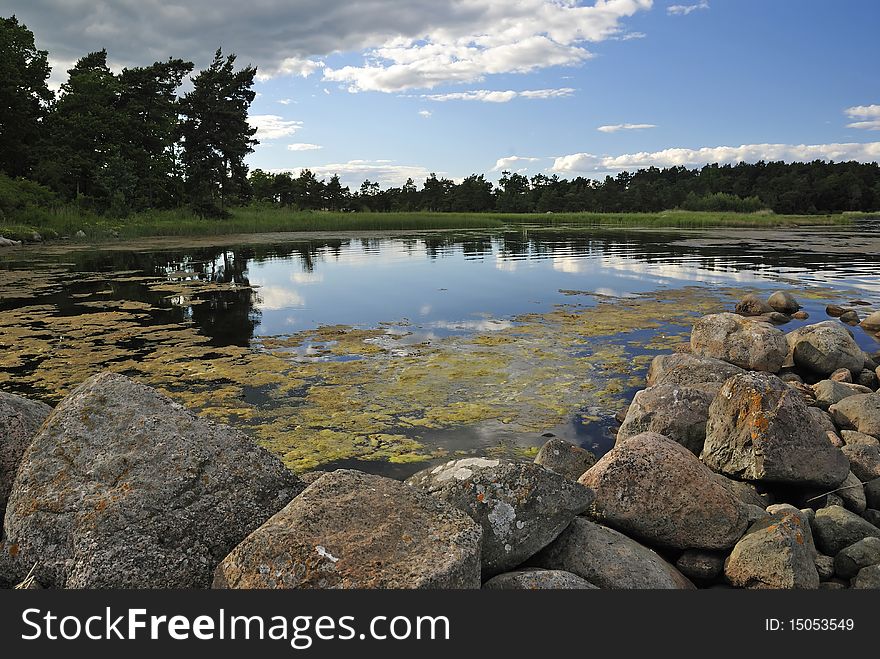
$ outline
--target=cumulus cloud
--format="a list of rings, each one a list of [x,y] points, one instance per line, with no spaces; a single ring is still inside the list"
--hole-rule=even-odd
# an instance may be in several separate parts
[[[742,162],[772,161],[803,162],[821,160],[873,162],[880,160],[880,142],[867,143],[824,144],[816,145],[758,144],[753,145],[706,147],[696,149],[672,148],[654,152],[643,152],[613,156],[599,156],[587,153],[577,153],[556,158],[551,171],[562,173],[635,170],[648,167],[699,166],[712,163],[731,164]]]
[[[844,112],[850,119],[857,120],[847,124],[847,128],[852,128],[866,130],[880,130],[880,105],[856,106],[848,108]]]
[[[596,129],[600,132],[607,133],[613,133],[621,131],[642,130],[656,128],[656,125],[644,123],[640,124],[626,123],[621,124],[607,125],[600,126]]]
[[[522,163],[530,163],[539,162],[542,158],[530,157],[512,156],[498,159],[495,165],[491,171],[511,171],[518,165]]]
[[[550,66],[578,64],[591,56],[583,44],[625,36],[624,20],[653,6],[652,0],[596,0],[595,5],[583,6],[575,0],[520,0],[511,3],[494,0],[456,0],[450,3],[433,0],[297,0],[262,0],[245,4],[236,0],[189,0],[185,3],[154,0],[30,0],[16,9],[17,16],[37,34],[38,44],[62,61],[72,61],[89,51],[107,47],[113,61],[125,66],[143,64],[173,56],[191,59],[199,66],[207,64],[218,45],[238,55],[240,64],[257,64],[261,78],[280,75],[308,76],[322,70],[328,80],[344,84],[352,90],[396,91],[454,82],[474,82],[489,74],[522,72]],[[366,52],[363,64],[333,69],[323,59],[338,53]]]
[[[319,150],[323,148],[322,146],[314,144],[304,143],[295,143],[293,144],[289,144],[286,148],[290,151],[298,152],[307,151]]]
[[[338,174],[343,185],[348,185],[353,190],[357,188],[366,180],[379,183],[381,187],[402,186],[408,178],[412,178],[417,184],[423,182],[431,172],[424,167],[413,165],[400,165],[390,160],[352,160],[344,163],[337,163],[307,167],[319,178],[328,178]],[[270,173],[289,173],[296,178],[305,167],[295,167],[283,169],[272,169]],[[443,176],[443,172],[436,172],[438,176]]]
[[[699,10],[704,10],[709,9],[709,4],[707,0],[702,0],[701,2],[689,5],[672,5],[667,8],[667,13],[670,15],[688,15],[693,12]]]
[[[287,120],[280,116],[276,115],[250,115],[248,121],[252,127],[257,129],[256,138],[261,141],[269,141],[294,135],[303,125],[303,122]]]
[[[517,98],[536,99],[560,98],[570,96],[576,91],[572,88],[556,88],[554,89],[546,89],[515,91],[509,90],[505,91],[475,90],[438,94],[422,94],[420,98],[438,102],[459,101],[476,101],[490,103],[507,103]]]

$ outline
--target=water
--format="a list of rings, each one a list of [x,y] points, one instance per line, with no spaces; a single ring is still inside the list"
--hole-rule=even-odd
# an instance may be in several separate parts
[[[297,468],[352,466],[399,476],[455,454],[533,450],[550,432],[602,452],[610,446],[613,414],[635,391],[648,363],[638,357],[663,353],[698,313],[728,307],[743,290],[794,289],[814,322],[826,319],[825,304],[864,301],[863,314],[880,307],[880,224],[868,222],[856,228],[726,231],[549,230],[535,228],[359,237],[250,237],[246,241],[163,241],[100,249],[71,245],[0,252],[0,387],[53,402],[91,373],[108,367],[146,379],[199,410],[245,428]],[[611,392],[610,380],[626,381],[607,396],[584,392],[580,398],[525,377],[545,363],[559,363],[547,382],[566,376],[565,355],[584,359],[594,379]],[[419,401],[399,406],[365,380],[370,376],[426,382],[426,372],[400,371],[430,357],[463,385],[434,380],[430,386],[436,400],[417,388],[399,390],[398,397]],[[355,405],[337,425],[320,420],[343,403],[325,400],[328,391],[350,396],[372,410],[363,431],[354,426]],[[537,392],[531,402],[512,402],[505,418],[492,418],[491,407],[505,408],[511,397],[497,392],[514,381]],[[606,316],[622,306],[619,332],[583,326],[586,310],[595,308]],[[684,319],[645,318],[647,301],[672,301],[664,308],[685,314]],[[560,395],[571,408],[557,419],[547,411],[549,398]],[[856,340],[870,353],[880,348],[874,337],[855,327]],[[332,428],[311,453],[301,447],[323,428]],[[562,306],[574,314],[575,330],[553,314]],[[467,370],[448,365],[463,354],[475,365]],[[504,369],[504,377],[492,379],[491,369]],[[433,405],[445,411],[431,417]],[[554,336],[568,336],[560,346]],[[476,376],[484,364],[489,374]]]

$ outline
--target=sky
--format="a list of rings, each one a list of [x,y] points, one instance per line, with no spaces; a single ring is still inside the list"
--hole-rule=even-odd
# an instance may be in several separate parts
[[[476,172],[496,182],[502,172],[598,178],[641,167],[809,159],[880,161],[880,3],[876,0],[557,0],[349,0],[0,0],[0,15],[15,14],[35,33],[38,47],[49,51],[56,89],[77,57],[104,47],[114,68],[149,64],[173,55],[206,67],[218,46],[259,69],[250,119],[261,143],[247,160],[251,168],[296,173],[307,167],[323,178],[336,174],[354,188],[367,178],[387,188],[411,177],[420,185],[430,172],[457,180]]]

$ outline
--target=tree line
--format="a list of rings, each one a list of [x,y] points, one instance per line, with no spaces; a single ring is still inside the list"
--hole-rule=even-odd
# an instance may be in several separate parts
[[[236,57],[217,50],[210,66],[193,75],[194,63],[174,58],[113,73],[108,66],[106,50],[89,53],[76,62],[57,96],[48,89],[48,53],[36,47],[33,33],[14,17],[0,19],[0,213],[14,214],[28,208],[70,202],[87,211],[118,217],[145,210],[188,207],[201,216],[223,216],[230,206],[258,203],[302,210],[478,212],[654,212],[670,209],[749,212],[768,209],[785,214],[880,210],[880,166],[876,163],[814,161],[807,163],[763,162],[722,166],[649,168],[607,176],[600,180],[503,172],[497,184],[476,173],[458,182],[431,174],[419,185],[411,178],[403,186],[383,188],[370,179],[354,190],[342,185],[338,174],[322,180],[307,168],[297,174],[250,171],[244,160],[258,142],[248,120],[256,67],[236,68]],[[180,91],[189,76],[186,93]]]

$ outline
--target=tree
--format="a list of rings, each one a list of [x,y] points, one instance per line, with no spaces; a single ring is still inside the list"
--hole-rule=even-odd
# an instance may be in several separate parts
[[[334,174],[326,185],[325,196],[328,209],[332,211],[339,211],[346,207],[350,195],[350,191],[348,187],[342,187],[339,176]]]
[[[46,84],[50,71],[47,52],[36,49],[33,33],[24,25],[19,23],[16,16],[9,18],[0,18],[0,108],[0,169],[12,177],[26,176],[30,174],[33,163],[33,153],[38,141],[42,122],[54,97]]]
[[[188,199],[197,213],[208,216],[224,216],[226,205],[247,199],[249,192],[246,167],[244,159],[258,142],[253,137],[257,131],[247,121],[249,107],[256,95],[252,88],[257,68],[249,66],[238,71],[234,69],[235,55],[223,57],[221,49],[217,49],[211,65],[193,78],[193,90],[185,95],[181,103],[183,151],[183,161]]]

